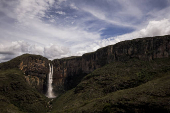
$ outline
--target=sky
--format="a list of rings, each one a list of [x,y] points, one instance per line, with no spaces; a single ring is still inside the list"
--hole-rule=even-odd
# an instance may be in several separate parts
[[[153,36],[170,35],[170,0],[0,0],[0,62],[4,62],[9,60],[15,57],[26,53],[33,54],[41,55],[51,60],[71,56],[79,56],[85,53],[95,51],[100,48],[108,45],[112,45],[121,41]]]

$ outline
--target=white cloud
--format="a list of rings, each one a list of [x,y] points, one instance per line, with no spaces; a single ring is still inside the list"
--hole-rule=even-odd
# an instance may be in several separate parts
[[[69,49],[68,48],[57,45],[55,45],[51,44],[50,46],[46,46],[44,49],[44,56],[50,59],[61,58],[63,56],[67,56],[68,52],[69,54]]]
[[[13,42],[9,45],[3,45],[1,44],[0,48],[0,52],[6,51],[10,52],[19,53],[24,52],[28,52],[28,47],[31,46],[27,43],[23,41],[17,41]]]
[[[138,31],[134,31],[134,32],[122,35],[116,37],[112,37],[107,39],[100,40],[90,43],[89,43],[85,45],[81,48],[78,50],[76,51],[79,51],[75,54],[80,55],[81,55],[86,52],[90,52],[95,51],[100,48],[103,47],[107,46],[108,45],[112,45],[117,43],[121,41],[134,39],[137,38],[150,37],[157,36],[170,35],[170,20],[168,19],[162,19],[164,20],[156,21],[150,21],[146,27],[147,28],[144,28]]]
[[[143,29],[140,31],[139,32],[140,35],[144,37],[149,36],[158,36],[170,34],[170,23],[169,19],[162,19],[164,20],[156,21],[150,21],[148,25],[145,29]]]
[[[13,42],[11,44],[7,45],[5,45],[1,44],[0,47],[0,62],[3,62],[11,59],[15,57],[24,53],[28,53],[28,50],[30,45],[27,43],[23,41],[17,41]]]
[[[0,10],[3,14],[0,18],[0,59],[9,59],[15,56],[16,54],[19,55],[27,52],[35,54],[40,54],[47,57],[51,59],[64,57],[72,55],[82,55],[83,53],[90,52],[97,50],[98,48],[117,43],[117,42],[130,39],[141,37],[170,34],[170,24],[169,19],[162,19],[162,17],[169,18],[170,16],[168,12],[170,8],[164,8],[161,10],[151,10],[151,12],[143,12],[135,3],[124,0],[107,0],[103,3],[107,4],[100,4],[101,0],[92,5],[93,1],[87,1],[88,3],[83,2],[80,4],[79,0],[75,1],[59,0],[42,0],[38,1],[34,0],[21,0],[9,1],[3,0],[0,4]],[[107,30],[108,26],[112,26],[110,25],[129,28],[136,29],[133,33],[126,34],[106,39],[102,39],[101,34],[104,30],[103,29]],[[78,10],[67,10],[69,9],[80,9]],[[53,43],[53,45],[48,45],[49,43]],[[69,17],[65,20],[63,19],[67,17],[65,16]],[[57,8],[53,5],[57,5],[58,9]],[[98,21],[92,22],[95,20],[100,20]],[[114,8],[118,6],[118,9]],[[55,12],[59,14],[58,16]],[[136,22],[138,24],[133,24]],[[147,27],[142,27],[145,25]],[[148,22],[148,25],[145,24]],[[22,40],[24,41],[17,41]]]
[[[55,21],[55,19],[50,19],[50,22],[54,23]]]
[[[134,32],[122,35],[115,37],[107,38],[109,39],[98,40],[90,43],[90,42],[82,44],[83,45],[76,45],[71,48],[75,48],[77,50],[76,55],[80,55],[79,56],[85,53],[95,51],[100,48],[103,47],[107,46],[108,45],[112,45],[117,43],[121,41],[134,39],[137,38],[149,37],[156,36],[161,36],[170,34],[170,23],[169,19],[162,19],[164,20],[156,21],[150,21],[146,27],[138,31],[134,31]]]
[[[57,11],[55,12],[61,15],[66,15],[66,13],[62,11]]]
[[[62,45],[62,44],[73,43],[84,43],[84,41],[86,41],[95,40],[100,38],[100,33],[94,32],[89,32],[85,30],[84,31],[84,27],[78,26],[59,26],[60,22],[58,25],[50,24],[41,20],[41,18],[45,16],[46,11],[48,11],[50,7],[50,5],[54,4],[54,0],[43,0],[39,1],[31,0],[23,0],[18,2],[17,6],[15,3],[14,13],[16,15],[16,19],[21,23],[17,23],[17,22],[10,26],[6,29],[2,28],[0,31],[1,37],[6,37],[8,38],[8,40],[10,36],[12,41],[13,39],[20,40],[26,40],[30,42],[37,43],[39,43],[43,45],[46,45],[52,42],[52,43],[56,43]],[[52,23],[59,23],[53,18],[49,20]],[[57,13],[65,15],[65,12],[59,11]],[[61,2],[66,2],[66,0],[58,0],[58,2],[63,3]]]
[[[56,2],[60,3],[65,2],[68,0],[59,0]]]
[[[8,26],[8,28],[2,28],[1,26],[0,31],[1,37],[0,41],[3,42],[3,40],[9,42],[1,46],[0,49],[5,50],[4,52],[0,50],[1,54],[1,61],[3,61],[8,60],[24,53],[40,54],[50,59],[65,57],[70,55],[74,55],[75,50],[71,53],[68,47],[71,48],[75,45],[78,44],[83,45],[83,44],[91,41],[100,39],[100,34],[96,32],[88,32],[84,30],[84,28],[77,26],[72,26],[74,27],[68,26],[69,27],[61,26],[56,26],[48,24],[47,23],[42,21],[40,18],[44,16],[45,12],[50,6],[48,5],[48,1],[39,1],[37,2],[33,0],[23,0],[25,1],[20,1],[15,11],[16,19],[21,23],[14,23],[12,26],[10,23],[10,30]],[[50,46],[46,46],[50,43],[54,43],[54,44]],[[51,18],[51,22],[55,22],[55,20]],[[12,41],[15,40],[12,44],[8,43]],[[23,41],[16,41],[18,40],[25,40]],[[63,14],[65,13],[61,12],[59,12]],[[11,54],[15,53],[15,55]],[[5,24],[8,25],[8,23]],[[4,45],[9,45],[7,46]],[[59,45],[64,45],[62,46]]]
[[[107,45],[114,44],[120,41],[128,40],[137,38],[150,37],[157,36],[170,35],[170,20],[168,19],[162,19],[164,20],[156,21],[150,21],[146,27],[138,31],[134,31],[134,32],[122,35],[115,37],[111,37],[108,42],[106,40],[105,42],[107,42],[105,45]]]
[[[18,21],[23,23],[24,22],[29,20],[30,19],[36,19],[38,17],[44,17],[45,15],[45,11],[51,6],[47,3],[49,2],[50,4],[53,2],[41,0],[37,1],[33,0],[21,0],[23,1],[19,1],[19,4],[15,10],[15,12],[17,16]]]
[[[79,8],[74,5],[76,4],[72,3],[70,4],[70,8],[78,10]]]
[[[44,55],[44,48],[43,47],[36,44],[32,45],[29,47],[29,53],[34,54],[40,55]]]
[[[86,51],[79,51],[74,55],[79,56],[80,56],[88,52]]]
[[[50,5],[51,7],[55,2],[55,0],[48,0],[48,2]]]
[[[116,37],[116,39],[118,39],[120,41],[128,40],[137,38],[150,37],[157,36],[170,35],[170,20],[168,19],[162,19],[164,20],[156,21],[150,21],[146,27],[147,28],[140,29],[142,30],[137,31],[127,34],[119,36]],[[110,38],[112,39],[116,40],[115,39],[114,37]]]
[[[48,46],[41,46],[36,44],[32,44],[34,45],[28,43],[24,41],[14,41],[16,42],[11,42],[11,44],[9,45],[5,45],[1,44],[0,47],[0,62],[7,61],[5,60],[10,60],[10,59],[25,53],[35,54],[37,55],[41,55],[46,57],[50,59],[62,58],[64,55],[65,57],[69,55],[70,50],[66,47],[57,45],[51,44]]]

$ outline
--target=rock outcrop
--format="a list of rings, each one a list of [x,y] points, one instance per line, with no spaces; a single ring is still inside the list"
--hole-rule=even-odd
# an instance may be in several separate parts
[[[26,81],[28,82],[28,84],[35,88],[40,92],[46,93],[47,85],[47,77],[49,72],[49,68],[48,63],[49,62],[47,58],[34,56],[31,56],[29,57],[25,60],[21,62],[19,66],[20,70],[22,70],[24,72]]]
[[[54,89],[56,93],[61,93],[65,90],[68,90],[75,87],[81,80],[83,77],[96,69],[101,67],[105,65],[106,64],[116,61],[125,61],[132,58],[135,58],[143,60],[147,60],[149,61],[156,58],[162,58],[169,57],[170,55],[170,37],[169,35],[167,36],[162,36],[154,37],[142,38],[131,40],[120,42],[114,45],[112,45],[99,49],[95,52],[85,54],[81,57],[72,57],[60,59],[56,59],[52,61],[52,62],[54,66],[54,84],[53,82]]]
[[[39,55],[23,54],[25,55],[20,56],[15,58],[10,61],[3,63],[0,65],[0,69],[9,69],[16,68],[20,69],[24,73],[26,82],[34,88],[38,90],[38,91],[42,93],[46,93],[47,85],[47,76],[49,72],[49,68],[48,64],[50,61],[46,58]]]

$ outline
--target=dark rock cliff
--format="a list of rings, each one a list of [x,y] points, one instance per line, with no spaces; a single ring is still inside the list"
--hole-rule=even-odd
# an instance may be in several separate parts
[[[51,62],[46,58],[39,55],[23,54],[25,55],[22,55],[11,60],[7,62],[3,63],[0,64],[0,69],[3,70],[15,68],[19,68],[24,73],[26,82],[34,88],[36,88],[39,92],[44,93],[46,93],[47,86],[46,88],[47,82],[47,76],[49,72],[49,67],[48,63]]]
[[[160,58],[169,57],[170,55],[170,37],[169,35],[167,36],[162,36],[154,37],[142,38],[131,40],[120,42],[114,45],[112,45],[99,49],[95,52],[85,54],[81,57],[72,57],[60,59],[53,60],[52,62],[54,66],[54,80],[53,84],[55,92],[57,93],[61,93],[65,90],[68,90],[75,87],[81,80],[83,77],[96,69],[101,67],[105,65],[106,64],[116,61],[125,61],[132,58],[135,58],[143,60],[148,60],[148,61],[156,58]]]
[[[7,69],[18,68],[23,71],[25,75],[25,79],[28,84],[35,88],[40,92],[42,93],[46,93],[47,87],[47,78],[49,71],[49,65],[47,65],[51,62],[54,66],[53,81],[53,85],[55,93],[58,94],[62,93],[77,86],[77,84],[81,81],[84,76],[90,73],[96,69],[101,67],[105,65],[106,64],[116,61],[125,61],[132,58],[135,58],[143,60],[151,60],[155,58],[160,58],[169,57],[170,55],[170,36],[168,35],[169,36],[150,37],[131,40],[120,42],[114,45],[106,46],[108,47],[101,48],[94,52],[85,54],[83,56],[77,57],[71,57],[53,60],[52,62],[50,61],[46,58],[39,55],[35,55],[25,54],[21,56],[15,58],[7,62],[3,63],[0,64],[0,69]]]

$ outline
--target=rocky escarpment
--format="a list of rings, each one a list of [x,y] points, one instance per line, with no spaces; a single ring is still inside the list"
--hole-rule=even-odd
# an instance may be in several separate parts
[[[25,75],[25,79],[27,82],[29,84],[40,92],[46,93],[47,78],[49,71],[49,62],[53,63],[54,68],[53,83],[54,91],[59,94],[64,92],[65,91],[73,88],[77,86],[77,84],[81,81],[84,76],[90,73],[96,69],[101,67],[112,62],[119,61],[125,61],[134,58],[145,60],[151,60],[156,58],[160,58],[169,57],[170,55],[170,37],[169,35],[167,36],[152,37],[146,38],[136,39],[122,42],[99,49],[95,52],[84,54],[83,56],[77,57],[73,57],[58,59],[53,60],[52,62],[47,59],[47,58],[37,55],[32,55],[26,54],[13,59],[12,60],[5,63],[1,63],[0,65],[0,69],[2,70],[6,69],[19,68]]]
[[[55,93],[59,94],[64,92],[64,91],[72,88],[76,86],[80,81],[87,73],[82,71],[82,57],[77,57],[73,58],[67,58],[56,60],[55,60],[52,62],[54,67],[53,80],[53,86]]]
[[[144,61],[139,59],[133,58],[126,61],[115,61],[102,67],[97,69],[91,73],[85,76],[78,85],[74,88],[68,91],[57,98],[53,102],[53,106],[52,113],[113,113],[111,112],[118,113],[144,113],[157,112],[170,113],[170,103],[169,105],[170,97],[170,57],[166,58],[158,58],[151,61]]]
[[[46,88],[47,82],[47,76],[49,72],[49,68],[48,64],[50,61],[46,58],[39,55],[35,55],[25,54],[24,55],[17,57],[13,59],[12,60],[1,64],[0,67],[1,70],[8,69],[19,68],[24,73],[26,82],[31,86],[34,88],[36,88],[39,92],[44,93],[46,93],[47,86]]]
[[[128,60],[132,58],[136,58],[142,60],[151,60],[157,58],[162,58],[169,57],[170,55],[170,36],[168,35],[169,36],[150,37],[131,40],[120,42],[114,45],[111,45],[100,49],[95,52],[91,53],[84,54],[82,57],[74,57],[59,59],[53,60],[54,70],[54,81],[53,85],[55,90],[55,92],[59,93],[65,91],[63,90],[68,90],[76,86],[81,80],[84,76],[98,68],[102,67],[106,64],[116,61],[124,61]]]

